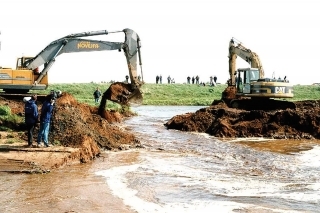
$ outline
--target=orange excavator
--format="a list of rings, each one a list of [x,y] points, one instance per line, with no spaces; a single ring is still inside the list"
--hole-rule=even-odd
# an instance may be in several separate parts
[[[125,87],[125,91],[120,94],[110,94],[107,98],[120,104],[129,102],[134,99],[136,103],[142,101],[142,93],[140,89],[143,83],[141,52],[140,50],[141,46],[140,38],[136,32],[128,28],[121,31],[109,32],[106,30],[77,33],[68,35],[52,42],[37,55],[34,57],[22,57],[17,59],[16,69],[8,68],[4,68],[0,67],[0,89],[4,90],[0,94],[1,96],[16,96],[20,94],[24,96],[33,90],[43,90],[47,89],[49,83],[48,78],[49,71],[58,56],[64,53],[87,52],[113,50],[123,51],[127,62],[129,72],[130,84],[121,85]],[[121,33],[121,32],[125,34],[125,42],[114,42],[98,40],[87,39],[87,37],[102,35],[107,35],[111,33]],[[140,74],[139,76],[137,72],[137,59],[139,56]],[[39,67],[43,67],[42,71]],[[119,84],[116,85],[118,88]]]

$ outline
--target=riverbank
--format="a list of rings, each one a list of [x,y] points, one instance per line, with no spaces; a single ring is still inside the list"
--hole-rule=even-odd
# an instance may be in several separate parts
[[[98,107],[91,106],[86,104],[80,103],[71,95],[67,93],[63,93],[61,97],[57,99],[54,112],[49,138],[50,142],[53,146],[48,148],[38,148],[34,147],[30,148],[26,147],[27,143],[27,136],[24,130],[24,104],[21,99],[17,101],[0,98],[0,104],[7,107],[7,113],[1,121],[2,130],[7,126],[7,131],[1,131],[0,158],[1,171],[15,173],[19,172],[26,173],[46,173],[56,168],[70,164],[74,164],[87,163],[100,156],[102,150],[113,150],[113,151],[130,149],[131,148],[140,147],[140,143],[133,134],[126,131],[117,126],[116,123],[120,123],[124,118],[133,115],[126,111],[122,113],[111,110],[105,110],[103,118],[98,113]],[[35,136],[38,134],[39,126],[36,126],[34,133]],[[34,138],[33,145],[36,145],[36,136]],[[41,106],[37,106],[40,112]]]
[[[18,133],[6,132],[1,131],[0,134],[0,172],[15,173],[26,173],[30,174],[39,173],[48,173],[52,170],[61,167],[80,163],[80,148],[76,148],[60,146],[44,147],[39,148],[34,145],[31,149],[27,146],[25,141],[20,140],[12,142],[11,138],[19,138]],[[11,136],[8,139],[8,134]]]

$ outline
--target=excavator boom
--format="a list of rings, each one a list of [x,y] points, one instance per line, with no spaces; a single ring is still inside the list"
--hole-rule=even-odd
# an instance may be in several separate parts
[[[258,54],[243,46],[242,43],[237,41],[237,39],[233,38],[232,38],[229,43],[229,72],[230,76],[231,84],[235,85],[236,65],[236,60],[237,56],[241,57],[244,60],[251,65],[251,68],[258,68],[260,72],[260,78],[264,78],[264,70]]]
[[[140,65],[142,65],[141,60],[140,47],[140,39],[138,35],[133,30],[129,29],[124,29],[123,31],[125,34],[125,42],[113,42],[79,38],[90,36],[105,35],[110,34],[105,30],[88,32],[73,34],[64,37],[52,42],[35,57],[27,62],[25,65],[28,69],[33,70],[41,66],[41,65],[45,65],[44,69],[41,71],[41,75],[35,80],[39,83],[44,75],[46,75],[49,70],[54,62],[56,57],[64,53],[85,52],[101,51],[110,50],[119,50],[123,49],[127,60],[131,82],[136,85],[139,85],[137,74],[137,55],[138,51]]]
[[[128,28],[121,31],[111,32],[110,33],[116,33],[123,32],[125,35],[125,42],[114,42],[90,39],[84,38],[87,37],[102,35],[108,35],[109,32],[105,30],[71,34],[56,40],[52,42],[33,58],[29,58],[26,60],[21,60],[21,64],[14,70],[0,70],[0,74],[5,73],[0,76],[0,88],[8,93],[27,92],[30,90],[39,90],[46,89],[48,85],[48,81],[47,78],[48,72],[56,60],[56,57],[64,53],[87,52],[113,50],[123,50],[129,70],[129,74],[131,82],[130,87],[130,91],[129,99],[136,97],[142,98],[140,88],[143,83],[141,55],[140,49],[141,47],[140,39],[137,33]],[[139,56],[139,63],[141,70],[141,78],[138,78],[137,69],[137,60]],[[43,66],[42,71],[34,72]],[[19,79],[15,78],[18,74]],[[2,75],[5,79],[1,79]]]

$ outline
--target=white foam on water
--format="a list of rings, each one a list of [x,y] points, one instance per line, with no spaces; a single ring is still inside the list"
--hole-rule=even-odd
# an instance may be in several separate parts
[[[238,178],[225,173],[219,174],[213,172],[201,170],[183,165],[183,159],[176,156],[173,158],[164,154],[160,158],[146,154],[143,163],[117,167],[95,173],[105,177],[108,185],[112,191],[114,195],[122,199],[125,205],[129,206],[134,210],[140,213],[159,212],[230,212],[241,209],[268,210],[275,212],[295,212],[291,210],[271,209],[256,205],[230,201],[225,201],[210,199],[200,199],[190,196],[183,196],[185,188],[196,190],[200,190],[200,194],[206,192],[201,192],[202,189],[209,191],[210,195],[218,195],[232,198],[239,197],[260,197],[262,196],[275,198],[276,197],[296,200],[298,201],[319,202],[319,196],[314,194],[304,194],[300,192],[291,192],[285,193],[283,189],[288,183],[277,183],[268,181],[260,180],[256,178],[246,177]],[[164,201],[157,197],[157,203],[150,202],[138,197],[138,191],[129,187],[128,173],[141,173],[149,175],[151,178],[160,177],[163,185],[156,185],[163,191],[167,191],[175,193],[181,191],[181,197],[177,197],[171,198],[169,202]],[[169,181],[174,179],[174,183]]]
[[[275,182],[260,180],[255,178],[243,177],[238,179],[234,177],[226,178],[220,177],[206,182],[207,188],[210,188],[211,193],[218,194],[230,197],[262,197],[279,198],[287,200],[293,200],[301,202],[320,203],[320,198],[319,183],[304,183],[302,180],[301,183],[292,184],[288,183]],[[308,191],[305,193],[302,191]]]
[[[107,183],[114,195],[122,199],[125,205],[129,206],[134,210],[140,213],[145,213],[162,212],[160,213],[183,212],[187,213],[196,212],[212,212],[227,213],[231,212],[236,209],[269,209],[249,204],[243,204],[235,202],[227,201],[206,201],[194,199],[192,201],[182,202],[171,202],[166,204],[156,203],[149,202],[142,199],[137,196],[137,191],[132,189],[128,187],[126,176],[126,173],[136,171],[142,166],[138,164],[128,166],[114,167],[110,169],[97,172],[96,171],[96,175],[100,175],[105,177],[107,179]],[[290,212],[279,210],[275,212]]]
[[[302,150],[298,156],[297,154],[297,159],[300,161],[301,165],[308,167],[316,167],[320,168],[320,146],[314,146],[311,150],[303,151]]]
[[[246,196],[250,197],[254,196],[258,197],[262,196],[269,197],[275,197],[299,201],[315,203],[320,202],[320,198],[319,183],[310,182],[306,182],[306,180],[296,180],[294,184],[285,181],[283,182],[276,180],[273,181],[264,179],[264,177],[248,176],[237,176],[225,171],[225,165],[215,165],[215,169],[212,166],[212,170],[217,170],[221,169],[223,172],[221,173],[205,171],[197,168],[192,168],[187,166],[183,166],[183,162],[179,162],[176,158],[168,161],[168,159],[145,158],[151,163],[149,166],[153,166],[161,173],[176,177],[188,177],[183,179],[185,185],[191,186],[194,185],[203,186],[211,191],[211,194],[216,194],[233,197],[241,197]],[[297,187],[301,190],[296,191]],[[307,194],[303,192],[307,190]]]
[[[236,138],[232,139],[228,140],[230,139],[226,140],[231,143],[242,142],[242,141],[255,142],[271,141],[276,140],[276,139],[265,138],[261,137],[251,137],[249,138]]]

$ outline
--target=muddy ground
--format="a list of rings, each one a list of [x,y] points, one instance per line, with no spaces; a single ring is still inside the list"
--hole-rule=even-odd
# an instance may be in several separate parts
[[[188,113],[181,115],[177,115],[170,119],[165,125],[169,129],[175,129],[185,131],[191,131],[207,133],[213,136],[224,138],[249,137],[264,137],[278,139],[320,139],[320,100],[295,101],[296,109],[276,110],[269,111],[257,110],[253,110],[249,111],[233,109],[222,103],[201,109],[193,113]]]
[[[0,137],[0,163],[1,171],[14,172],[45,172],[62,166],[67,164],[78,163],[85,163],[99,157],[101,150],[124,150],[141,146],[140,141],[137,140],[133,134],[121,128],[117,124],[124,119],[133,115],[130,111],[125,111],[121,112],[109,110],[105,110],[98,113],[99,108],[80,103],[70,94],[64,93],[56,101],[51,129],[49,136],[49,141],[55,146],[47,148],[36,148],[36,137],[38,133],[39,126],[35,129],[34,136],[34,148],[27,148],[27,136],[25,132],[24,122],[0,122],[0,125],[9,127],[15,131],[11,132],[1,132]],[[24,102],[21,100],[10,100],[0,97],[0,105],[6,105],[10,107],[13,114],[24,116]],[[12,137],[21,139],[19,141],[14,141],[10,139]],[[39,113],[41,109],[41,103],[38,103]]]

